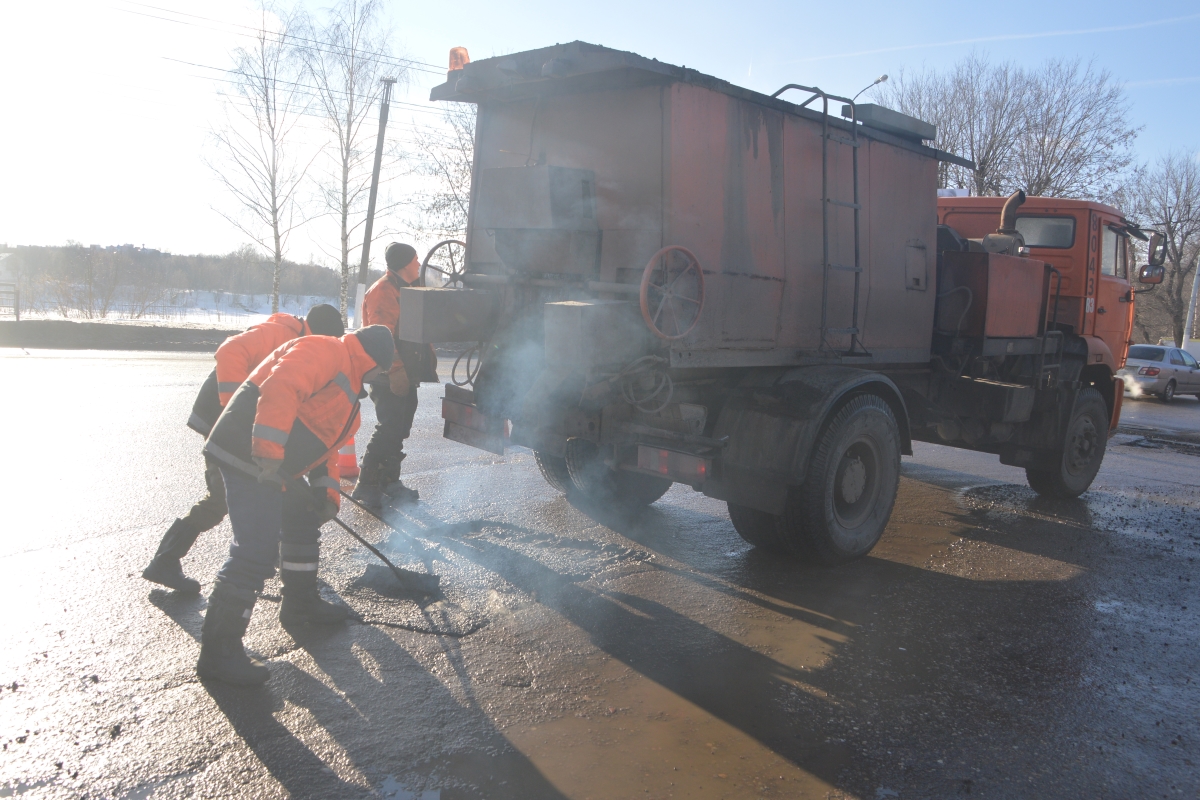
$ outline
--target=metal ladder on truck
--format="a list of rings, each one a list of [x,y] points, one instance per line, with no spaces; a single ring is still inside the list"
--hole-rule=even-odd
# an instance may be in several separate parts
[[[798,106],[803,109],[818,98],[822,98],[822,199],[823,273],[820,349],[827,352],[837,350],[828,342],[831,335],[850,335],[850,346],[841,356],[870,356],[860,340],[859,309],[862,270],[860,241],[861,209],[858,174],[858,155],[860,144],[855,105],[852,99],[828,94],[816,87],[788,84],[770,96],[776,98],[789,89],[811,92],[811,96]],[[853,214],[854,258],[852,265],[832,263],[830,256],[830,216],[831,206],[851,209]],[[850,272],[854,275],[853,301],[850,327],[831,327],[828,318],[829,286],[831,274],[835,271]],[[853,194],[851,202],[830,197],[829,178],[829,143],[851,147]],[[844,102],[849,107],[852,130],[849,138],[831,133],[829,126],[829,100]]]

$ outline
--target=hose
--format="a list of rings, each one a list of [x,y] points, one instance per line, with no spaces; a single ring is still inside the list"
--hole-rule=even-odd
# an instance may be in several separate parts
[[[938,299],[960,291],[965,291],[967,294],[967,301],[963,311],[958,321],[955,331],[955,336],[959,335],[963,322],[973,303],[973,294],[970,288],[966,286],[959,286],[937,295]]]

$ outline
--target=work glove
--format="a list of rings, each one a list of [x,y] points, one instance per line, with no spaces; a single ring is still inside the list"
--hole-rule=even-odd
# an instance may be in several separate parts
[[[283,463],[283,459],[277,459],[253,456],[253,460],[260,467],[261,471],[258,477],[259,483],[270,482],[279,482],[277,475],[278,471]]]
[[[339,505],[322,492],[322,497],[318,498],[314,509],[317,519],[318,527],[336,518],[339,510]]]

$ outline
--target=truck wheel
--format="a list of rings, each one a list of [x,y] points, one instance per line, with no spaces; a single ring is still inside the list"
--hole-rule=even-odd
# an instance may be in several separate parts
[[[535,451],[534,456],[538,467],[545,480],[555,489],[564,494],[569,493],[573,488],[569,472],[564,458]]]
[[[755,547],[771,553],[788,553],[789,551],[779,533],[779,516],[730,502],[727,505],[731,521],[738,534],[748,543]]]
[[[779,530],[788,548],[798,556],[827,565],[844,563],[866,555],[879,540],[890,517],[899,484],[901,446],[899,427],[890,406],[879,396],[860,395],[850,400],[830,421],[816,443],[803,484],[790,490]]]
[[[565,461],[573,486],[584,496],[593,501],[618,503],[630,506],[646,506],[658,500],[672,486],[672,481],[664,478],[621,470],[612,470],[602,459],[599,448],[595,443],[581,438],[568,439]]]
[[[1169,381],[1162,394],[1161,397],[1163,403],[1170,403],[1174,399],[1176,390],[1176,385],[1174,380]]]
[[[1066,434],[1061,452],[1047,459],[1046,466],[1039,468],[1027,467],[1026,472],[1028,483],[1038,494],[1048,497],[1067,499],[1078,497],[1090,487],[1101,465],[1106,449],[1109,420],[1108,408],[1101,394],[1096,389],[1089,387],[1080,391]]]

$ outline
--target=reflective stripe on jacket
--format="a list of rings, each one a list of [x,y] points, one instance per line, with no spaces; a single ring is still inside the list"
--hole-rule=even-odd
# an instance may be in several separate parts
[[[436,354],[431,344],[420,344],[402,341],[398,337],[398,328],[400,317],[399,292],[401,288],[420,285],[419,283],[407,284],[394,272],[389,270],[368,289],[364,296],[363,313],[364,325],[384,325],[392,331],[397,356],[389,373],[404,369],[413,385],[423,382],[438,382]]]
[[[205,449],[215,457],[256,477],[260,472],[252,457],[283,459],[280,473],[293,478],[308,473],[325,487],[330,498],[338,503],[336,452],[359,428],[358,397],[362,389],[362,376],[376,365],[352,333],[339,339],[325,336],[308,336],[283,343],[262,362],[235,393],[210,433]]]
[[[226,405],[236,390],[262,361],[282,344],[310,333],[304,320],[289,314],[279,313],[272,315],[265,321],[227,339],[218,349],[216,355],[217,385],[221,407]]]

